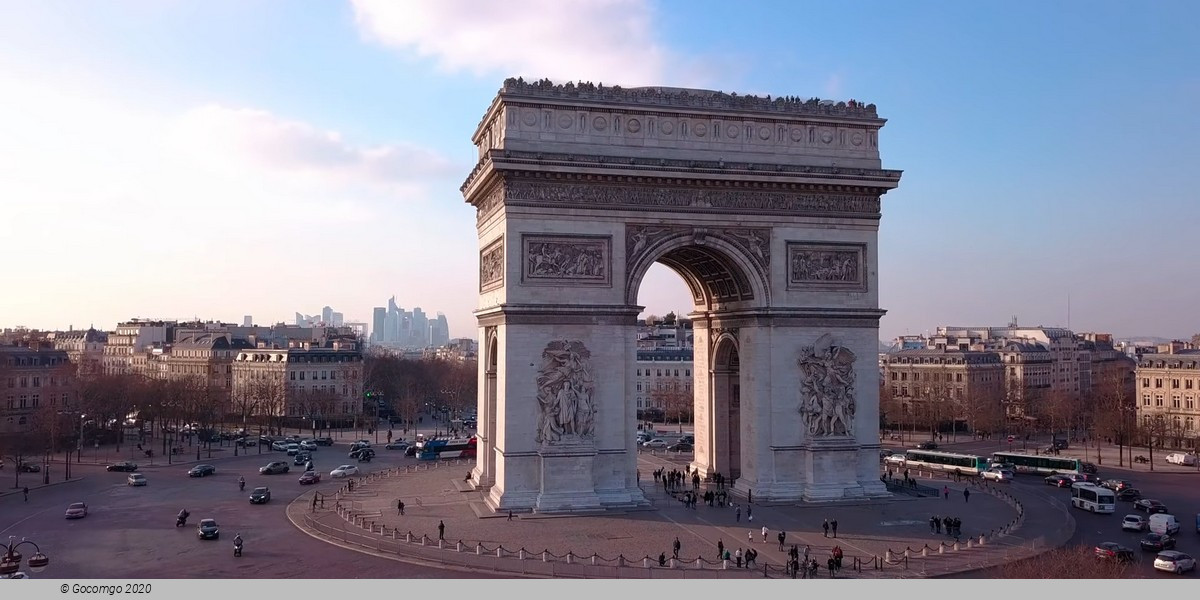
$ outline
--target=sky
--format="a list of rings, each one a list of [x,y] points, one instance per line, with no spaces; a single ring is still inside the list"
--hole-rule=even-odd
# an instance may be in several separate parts
[[[79,2],[0,0],[0,232],[7,257],[0,272],[0,327],[105,328],[132,317],[277,322],[330,305],[350,320],[370,321],[371,309],[394,295],[400,306],[447,314],[452,336],[473,337],[478,269],[474,212],[458,189],[476,161],[470,135],[506,76],[638,86],[658,85],[873,102],[887,122],[878,139],[884,167],[905,171],[899,187],[884,196],[879,241],[880,338],[923,333],[944,325],[1045,325],[1131,336],[1189,337],[1200,330],[1196,232],[1200,214],[1192,171],[1200,167],[1200,35],[1200,3],[1086,1],[978,3],[938,2],[715,2],[688,0],[352,1],[298,3],[260,0]],[[647,314],[692,310],[685,284],[670,270],[657,265],[639,290]]]

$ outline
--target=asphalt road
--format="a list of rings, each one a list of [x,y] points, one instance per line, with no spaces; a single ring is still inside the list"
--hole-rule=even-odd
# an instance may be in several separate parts
[[[197,479],[185,475],[191,464],[140,468],[149,481],[146,487],[126,486],[127,473],[106,472],[102,466],[73,466],[74,474],[86,476],[83,480],[32,490],[27,504],[19,493],[0,498],[0,539],[28,537],[51,559],[47,570],[34,576],[58,579],[93,578],[473,578],[485,575],[408,564],[340,548],[310,537],[293,526],[285,515],[285,505],[313,487],[298,484],[302,466],[280,475],[260,475],[257,468],[273,460],[292,460],[280,451],[212,461],[217,474]],[[357,463],[347,457],[348,447],[340,444],[315,451],[314,461],[323,478],[317,489],[333,490],[340,485],[327,474],[340,464],[356,464],[369,473],[405,462],[401,451],[388,451],[377,445],[377,458],[369,463]],[[220,526],[220,540],[199,541],[195,525],[203,518],[215,518]],[[269,486],[273,499],[265,505],[249,505],[248,495],[255,486]],[[84,519],[66,520],[63,513],[71,502],[87,502],[90,514]],[[246,542],[243,558],[233,558],[232,539],[239,531]],[[175,527],[176,515],[184,507],[191,513],[187,527]],[[246,477],[246,491],[238,491],[237,476]]]
[[[1040,507],[1037,502],[1027,503],[1027,510],[1068,510],[1076,522],[1076,531],[1067,544],[1093,547],[1103,542],[1115,542],[1134,550],[1136,562],[1126,576],[1134,578],[1159,577],[1173,578],[1177,575],[1155,571],[1152,566],[1156,552],[1141,550],[1139,542],[1146,534],[1121,530],[1121,520],[1127,514],[1148,515],[1134,509],[1132,502],[1118,501],[1116,511],[1111,515],[1092,514],[1072,507],[1070,489],[1051,487],[1044,483],[1042,475],[1018,475],[1013,485],[1042,490],[1043,503]],[[1147,498],[1157,499],[1165,504],[1181,523],[1176,549],[1200,559],[1200,535],[1196,529],[1196,516],[1200,511],[1200,475],[1191,473],[1169,473],[1125,470],[1106,463],[1099,468],[1101,479],[1123,479],[1129,481]],[[959,442],[944,450],[985,455],[999,450],[1008,451],[1008,443],[993,441]],[[960,575],[955,578],[993,578],[998,576],[996,570],[991,569],[973,573]],[[1181,576],[1185,578],[1200,578],[1200,567]],[[1047,440],[1030,443],[1029,448],[1045,446]],[[897,441],[889,445],[885,442],[884,447],[904,448]],[[1015,442],[1014,450],[1021,451],[1021,442]]]

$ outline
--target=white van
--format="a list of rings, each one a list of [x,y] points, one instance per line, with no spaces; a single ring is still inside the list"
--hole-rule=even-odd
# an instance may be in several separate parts
[[[1172,453],[1167,455],[1165,459],[1167,463],[1172,464],[1186,466],[1195,466],[1197,461],[1197,456],[1194,454],[1180,453]]]
[[[1148,528],[1151,532],[1160,534],[1175,535],[1180,531],[1180,523],[1172,514],[1155,514],[1150,516]]]

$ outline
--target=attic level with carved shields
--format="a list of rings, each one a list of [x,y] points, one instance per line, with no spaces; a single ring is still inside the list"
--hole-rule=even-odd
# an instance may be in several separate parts
[[[508,79],[489,106],[473,137],[480,159],[461,188],[467,202],[476,207],[479,248],[478,326],[480,339],[479,458],[472,479],[494,509],[553,513],[646,505],[637,481],[635,382],[637,296],[643,278],[652,264],[661,263],[681,275],[693,297],[695,450],[690,464],[704,473],[723,473],[737,492],[765,501],[830,500],[885,495],[878,473],[877,333],[879,320],[877,238],[882,196],[898,185],[901,173],[881,167],[878,142],[884,122],[872,104],[655,87],[629,88]]]

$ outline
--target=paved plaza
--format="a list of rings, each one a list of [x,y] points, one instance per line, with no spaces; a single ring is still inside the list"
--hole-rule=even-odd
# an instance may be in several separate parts
[[[824,566],[835,544],[845,553],[839,577],[874,578],[928,577],[974,570],[1032,555],[1063,543],[1075,530],[1071,517],[1063,513],[1024,518],[1019,500],[1008,494],[1006,486],[996,487],[942,480],[921,482],[927,487],[948,488],[949,496],[921,497],[899,493],[890,499],[821,503],[748,504],[745,497],[734,498],[737,507],[685,507],[649,475],[658,468],[684,470],[683,460],[645,454],[640,457],[641,484],[653,505],[647,509],[575,515],[493,514],[465,478],[472,464],[467,461],[417,462],[357,482],[352,491],[344,487],[334,496],[326,496],[325,508],[312,509],[310,493],[299,497],[288,511],[293,523],[311,534],[346,547],[387,557],[504,574],[592,577],[764,577],[785,577],[786,553],[779,550],[778,531],[786,531],[786,549],[795,544],[823,565],[818,576],[829,577]],[[739,569],[718,560],[718,543],[733,553],[754,549],[759,553],[755,567]],[[962,534],[957,538],[931,532],[931,515],[961,518]],[[837,520],[837,538],[824,535],[822,523]],[[672,564],[674,539],[680,542],[679,561]],[[444,524],[444,541],[438,546],[439,523]],[[398,514],[397,501],[405,502],[404,515]],[[659,555],[666,555],[667,567],[659,567]],[[701,483],[701,493],[712,484]]]

